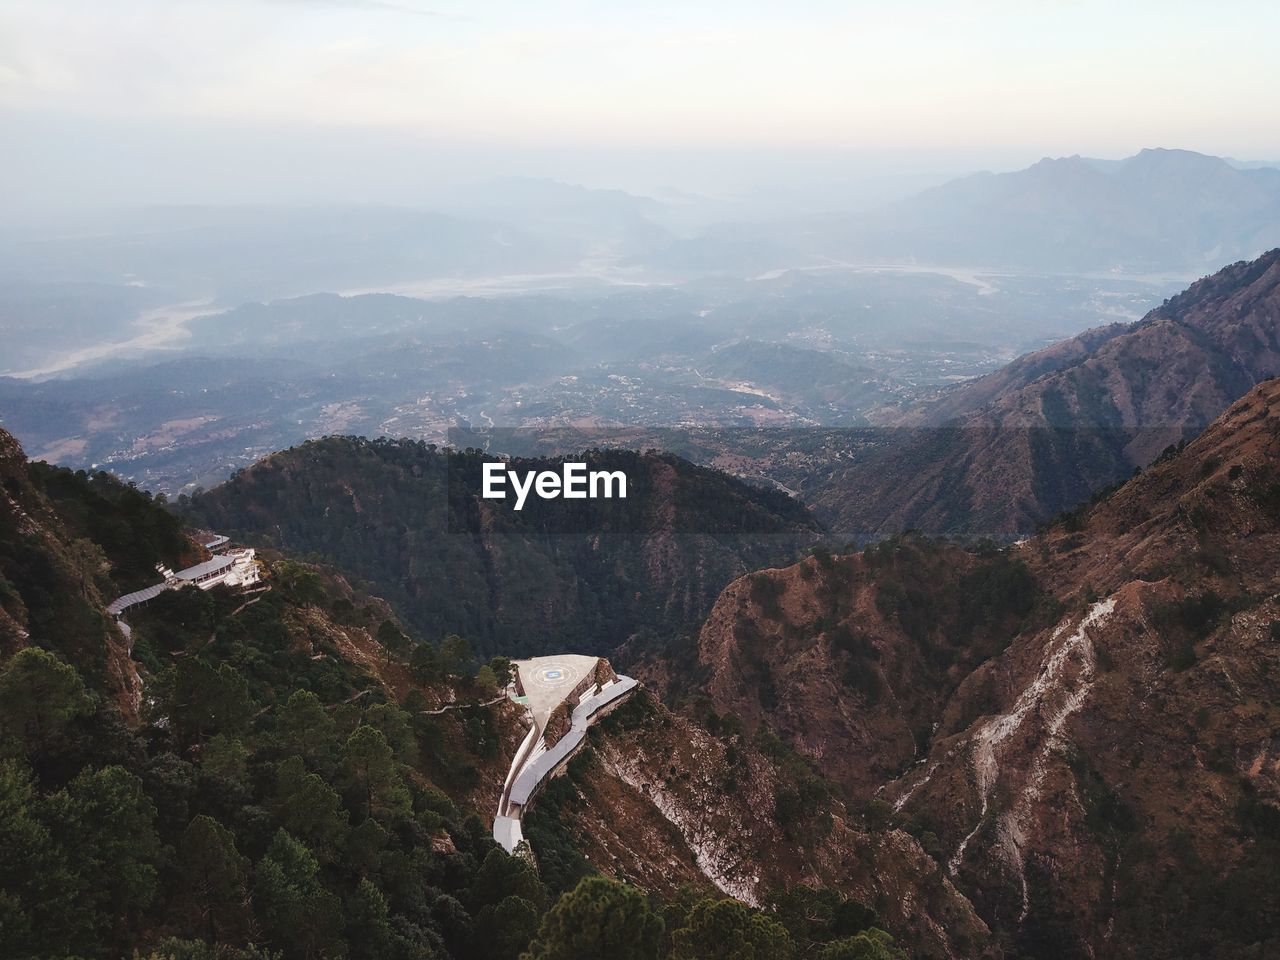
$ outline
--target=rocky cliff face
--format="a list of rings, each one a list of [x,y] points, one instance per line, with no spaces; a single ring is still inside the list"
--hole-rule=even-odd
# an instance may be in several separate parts
[[[871,906],[918,957],[978,957],[995,955],[990,930],[911,835],[832,796],[798,757],[769,735],[754,736],[730,717],[711,718],[714,733],[702,722],[672,713],[644,692],[593,730],[589,746],[535,806],[528,823],[535,850],[548,851],[549,822],[570,836],[599,871],[627,877],[664,897],[678,897],[682,886],[709,887],[754,905],[766,906],[800,883],[831,890]]]
[[[672,697],[734,715],[752,731],[764,723],[817,762],[823,773],[848,790],[851,798],[865,803],[878,787],[907,768],[928,741],[951,691],[977,664],[1002,649],[1042,604],[1027,565],[994,551],[983,556],[909,537],[888,541],[863,554],[838,557],[820,553],[790,568],[763,571],[735,582],[721,596],[699,634],[695,650],[684,652],[692,660],[664,670],[651,661],[635,669]]]
[[[933,532],[1007,536],[1031,531],[1038,523],[1087,499],[1095,490],[1126,478],[1135,467],[1148,465],[1166,446],[1194,436],[1257,382],[1280,373],[1280,249],[1255,261],[1235,264],[1194,285],[1131,327],[1104,327],[1021,359],[1002,371],[958,389],[933,406],[907,416],[902,435],[868,462],[858,464],[826,486],[814,502],[839,531],[880,536],[913,527]]]
[[[1280,558],[1280,381],[1257,386],[1197,439],[1093,507],[1002,555],[1030,571],[1037,593],[1025,617],[990,633],[1002,650],[968,650],[943,674],[919,674],[921,689],[900,698],[921,707],[914,755],[908,731],[914,724],[882,705],[899,699],[895,664],[916,662],[907,637],[887,629],[882,605],[862,599],[868,591],[885,591],[870,572],[876,552],[849,562],[847,625],[870,636],[889,697],[875,704],[834,684],[829,641],[799,652],[748,601],[748,581],[733,584],[704,629],[696,652],[719,710],[767,724],[856,793],[879,793],[897,824],[915,835],[1014,955],[1119,957],[1250,956],[1276,948],[1280,838],[1280,638],[1280,607],[1274,592]],[[950,584],[976,561],[955,556],[955,547],[919,545],[939,557],[913,607],[943,609]],[[742,670],[741,637],[754,629],[767,637],[755,655],[783,679],[776,702],[764,705]],[[795,622],[814,592],[799,590],[805,565],[763,574],[777,585],[756,594],[778,594],[783,623]],[[730,628],[725,619],[737,608],[745,622]],[[919,731],[919,721],[932,719],[937,729]]]
[[[985,665],[961,686],[921,772],[886,791],[902,809],[927,819],[950,852],[949,865],[961,886],[986,889],[986,910],[1014,917],[1024,935],[1039,943],[1058,936],[1085,952],[1124,954],[1148,937],[1156,955],[1189,955],[1222,943],[1238,949],[1273,938],[1274,894],[1251,888],[1274,850],[1279,781],[1274,742],[1280,645],[1270,627],[1280,616],[1273,592],[1280,538],[1272,486],[1280,455],[1279,385],[1271,381],[1252,392],[1184,452],[1132,482],[1089,514],[1080,531],[1058,530],[1028,546],[1039,579],[1070,608],[1054,628],[1019,638],[1005,656]],[[1239,896],[1232,921],[1216,921],[1200,912]],[[961,720],[975,701],[997,705],[972,724]],[[1163,934],[1151,930],[1156,916],[1166,922]]]

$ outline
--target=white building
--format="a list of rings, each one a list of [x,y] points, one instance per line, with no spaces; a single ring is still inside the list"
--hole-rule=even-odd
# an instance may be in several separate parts
[[[259,582],[260,577],[255,559],[255,552],[252,548],[233,549],[224,554],[216,555],[208,561],[180,571],[175,574],[170,571],[165,573],[167,583],[173,581],[174,586],[192,584],[206,590],[218,584],[225,584],[229,586],[243,586]]]
[[[210,560],[176,572],[166,567],[157,567],[158,571],[164,579],[161,583],[117,598],[107,608],[107,613],[117,619],[130,607],[153,599],[165,590],[194,585],[205,591],[219,584],[235,587],[252,585],[260,581],[259,569],[255,559],[255,551],[251,548],[239,548],[213,556]]]

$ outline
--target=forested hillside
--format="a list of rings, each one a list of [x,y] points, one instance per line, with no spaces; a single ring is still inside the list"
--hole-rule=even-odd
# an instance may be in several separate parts
[[[480,499],[482,455],[477,451],[447,451],[414,441],[332,437],[271,455],[223,485],[183,503],[184,511],[206,525],[340,566],[390,600],[420,634],[433,639],[452,632],[468,636],[481,652],[528,655],[565,649],[604,655],[641,632],[658,636],[695,629],[724,585],[749,570],[791,559],[818,537],[819,527],[800,504],[778,491],[762,489],[666,454],[595,450],[586,457],[593,469],[624,470],[629,480],[626,500],[531,501],[518,513],[507,503]],[[512,462],[515,469],[558,469],[559,460],[533,459]]]

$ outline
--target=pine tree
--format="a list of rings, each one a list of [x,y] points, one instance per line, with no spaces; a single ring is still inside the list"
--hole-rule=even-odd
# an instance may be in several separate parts
[[[411,810],[410,797],[391,748],[382,732],[371,725],[361,725],[350,736],[343,748],[341,762],[341,774],[352,807],[365,815],[383,819],[399,814],[408,814]]]
[[[794,945],[784,926],[764,914],[738,901],[729,899],[716,900],[708,899],[695,905],[689,916],[685,927],[673,932],[671,960],[789,960],[796,955]]]
[[[331,859],[334,853],[344,842],[349,830],[348,822],[349,816],[335,790],[318,775],[307,771],[301,757],[293,756],[277,766],[276,790],[270,806],[283,828],[292,835],[304,841],[325,862]]]
[[[144,791],[140,779],[119,766],[108,766],[95,771],[85,770],[66,788],[45,799],[42,816],[61,849],[61,856],[73,872],[77,897],[63,921],[74,928],[80,926],[87,934],[115,937],[136,912],[150,904],[156,891],[160,842],[155,830],[156,808]]]
[[[306,846],[283,830],[279,830],[254,871],[254,898],[256,911],[263,921],[267,933],[275,944],[286,948],[289,955],[308,958],[342,952],[343,944],[340,932],[344,923],[340,900],[318,882],[319,864]]]
[[[598,876],[583,878],[573,890],[563,895],[543,919],[536,938],[523,956],[527,960],[594,960],[605,957],[615,960],[657,960],[664,926],[661,918],[654,914],[645,896],[633,887]]]
[[[58,746],[68,725],[74,719],[92,712],[93,704],[79,675],[74,668],[50,652],[39,648],[29,647],[14,654],[0,675],[0,750],[19,756],[38,756],[46,754]]]
[[[276,731],[281,747],[286,755],[296,754],[304,758],[315,770],[331,771],[338,752],[338,735],[335,721],[315,694],[308,690],[296,690],[279,710]]]
[[[180,871],[190,909],[198,920],[197,926],[210,943],[216,943],[242,929],[246,922],[248,861],[236,848],[234,837],[228,829],[209,816],[201,814],[194,818],[183,833],[178,846]]]

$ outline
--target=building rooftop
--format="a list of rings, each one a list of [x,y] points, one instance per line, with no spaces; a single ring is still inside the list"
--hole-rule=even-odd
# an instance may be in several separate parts
[[[175,575],[179,580],[192,581],[198,580],[206,576],[226,571],[236,562],[234,556],[220,555],[197,565],[178,571]]]
[[[124,595],[116,599],[106,608],[109,615],[117,616],[130,606],[151,600],[169,587],[165,581],[140,590]]]
[[[215,555],[209,560],[174,573],[160,565],[156,566],[167,579],[147,588],[124,595],[114,600],[105,608],[109,615],[118,617],[129,607],[152,600],[166,590],[183,584],[194,583],[206,590],[217,582],[229,582],[235,584],[257,583],[259,577],[251,562],[254,555],[253,549],[234,550],[228,554]],[[216,539],[226,542],[227,537],[220,537]],[[243,563],[244,567],[237,566]]]

